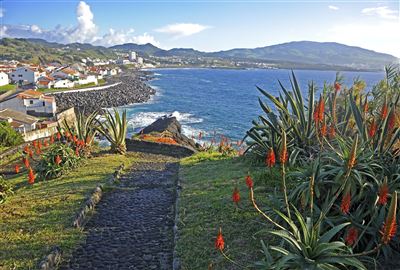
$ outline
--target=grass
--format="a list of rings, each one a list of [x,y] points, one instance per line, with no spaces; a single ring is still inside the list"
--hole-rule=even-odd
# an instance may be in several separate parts
[[[3,94],[1,93],[6,92],[10,90],[14,90],[16,89],[16,85],[10,84],[6,85],[0,86],[0,94]]]
[[[106,154],[85,160],[85,164],[66,175],[54,180],[40,181],[31,186],[27,184],[26,170],[18,175],[6,180],[14,186],[14,194],[4,204],[0,205],[0,269],[33,269],[37,268],[38,263],[49,251],[54,246],[59,246],[68,255],[72,250],[84,237],[84,233],[72,226],[73,220],[85,199],[99,183],[105,183],[118,166],[122,164],[129,166],[137,159],[136,154],[130,154],[126,156]]]
[[[178,255],[181,259],[182,269],[241,269],[225,259],[214,247],[214,243],[219,227],[221,227],[225,240],[225,250],[229,257],[246,268],[253,268],[251,264],[262,258],[260,240],[264,239],[266,243],[272,239],[265,233],[255,234],[262,230],[270,227],[253,208],[249,199],[249,192],[245,182],[245,177],[249,171],[255,182],[255,195],[259,204],[263,205],[266,196],[262,195],[266,190],[270,190],[280,183],[279,172],[274,169],[272,178],[263,164],[252,162],[241,157],[224,157],[218,153],[211,153],[203,152],[182,160],[180,174],[182,188],[180,196],[179,209],[179,237],[177,245]],[[237,209],[232,201],[232,193],[236,184],[240,191],[241,200],[239,204],[241,209]],[[269,188],[265,189],[264,179],[269,180]]]

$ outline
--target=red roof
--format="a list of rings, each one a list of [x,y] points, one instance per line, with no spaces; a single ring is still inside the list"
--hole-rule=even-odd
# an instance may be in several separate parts
[[[23,99],[28,98],[39,98],[44,94],[42,93],[41,92],[30,89],[18,94],[17,97],[19,97]]]

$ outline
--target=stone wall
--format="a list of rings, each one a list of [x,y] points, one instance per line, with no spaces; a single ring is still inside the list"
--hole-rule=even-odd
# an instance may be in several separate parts
[[[191,148],[179,145],[165,144],[161,143],[144,141],[138,140],[126,139],[127,151],[136,151],[154,154],[159,154],[181,158],[191,156],[197,151]]]

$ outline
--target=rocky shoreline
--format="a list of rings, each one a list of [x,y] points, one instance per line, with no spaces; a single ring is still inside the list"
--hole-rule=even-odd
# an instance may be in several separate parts
[[[72,107],[74,107],[78,110],[88,113],[105,108],[117,107],[137,103],[142,103],[147,102],[156,91],[145,83],[150,77],[152,75],[145,72],[137,72],[127,71],[119,76],[107,81],[110,83],[121,82],[121,84],[104,89],[82,92],[75,92],[53,94],[56,100],[57,106],[57,111],[62,111]]]

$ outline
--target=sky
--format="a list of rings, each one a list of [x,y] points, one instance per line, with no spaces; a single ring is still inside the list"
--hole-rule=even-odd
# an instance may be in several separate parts
[[[390,54],[400,57],[400,1],[339,0],[335,1],[265,0],[193,0],[189,1],[179,0],[90,0],[83,1],[68,0],[0,0],[0,37],[33,37],[61,43],[79,42],[107,46],[131,42],[141,44],[150,43],[164,49],[179,48],[192,48],[203,51],[216,51],[237,48],[254,48],[294,41],[306,40],[324,42],[337,42]]]

